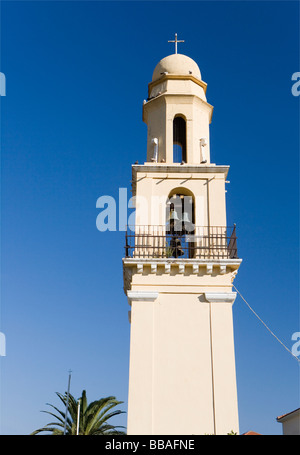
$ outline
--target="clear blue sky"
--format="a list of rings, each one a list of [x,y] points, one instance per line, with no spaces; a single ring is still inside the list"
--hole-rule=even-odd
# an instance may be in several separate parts
[[[124,401],[123,410],[127,409],[129,342],[128,304],[122,288],[123,232],[100,233],[96,228],[96,199],[104,194],[117,197],[119,187],[130,189],[131,163],[146,160],[146,126],[142,121],[142,105],[155,66],[161,58],[173,53],[173,46],[167,42],[176,32],[185,42],[178,50],[198,62],[204,80],[208,85],[207,96],[214,109],[211,131],[211,159],[217,164],[230,164],[227,198],[228,224],[237,223],[239,255],[244,260],[234,283],[260,316],[291,350],[291,335],[299,330],[299,252],[298,248],[299,164],[299,98],[291,95],[292,73],[299,71],[299,2],[232,2],[168,2],[35,1],[31,2],[1,2],[1,71],[6,74],[7,92],[1,99],[1,166],[2,174],[1,321],[0,330],[6,335],[7,355],[1,358],[1,434],[27,434],[48,422],[48,417],[39,411],[47,408],[46,403],[59,404],[54,392],[67,389],[68,370],[72,369],[71,393],[77,398],[85,388],[90,401],[111,394]],[[271,336],[238,297],[233,307],[240,424],[240,431],[253,430],[263,434],[281,434],[282,429],[275,417],[299,407],[299,367],[296,360]],[[126,424],[126,416],[114,422]]]

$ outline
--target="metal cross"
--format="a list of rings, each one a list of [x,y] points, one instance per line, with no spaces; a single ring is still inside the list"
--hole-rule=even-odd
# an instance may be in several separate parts
[[[177,43],[182,42],[184,42],[184,40],[177,40],[177,33],[175,33],[175,40],[169,40],[168,42],[176,43],[175,44],[175,54],[177,54]]]

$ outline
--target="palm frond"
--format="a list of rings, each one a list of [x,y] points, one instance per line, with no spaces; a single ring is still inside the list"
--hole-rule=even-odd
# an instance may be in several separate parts
[[[109,397],[98,400],[91,403],[88,409],[88,415],[86,421],[86,426],[85,430],[88,432],[93,432],[97,428],[101,427],[109,418],[124,412],[119,410],[109,414],[106,412],[122,402],[118,402],[114,396]]]
[[[125,412],[120,410],[112,410],[117,406],[124,403],[118,400],[113,396],[106,397],[94,401],[88,404],[85,390],[83,390],[80,398],[76,400],[73,395],[69,394],[67,414],[67,419],[66,434],[75,435],[77,430],[78,406],[80,402],[79,427],[79,433],[87,435],[102,435],[106,434],[113,435],[123,435],[126,433],[117,429],[126,428],[122,426],[117,426],[107,423],[111,418]],[[66,414],[66,410],[62,411],[54,405],[47,403],[56,413],[48,411],[42,411],[57,419],[57,422],[52,422],[37,430],[32,433],[33,435],[43,432],[49,432],[53,434],[63,434],[63,429],[65,425]],[[66,408],[67,400],[67,394],[62,394],[56,391],[56,394],[64,406]]]
[[[62,426],[62,427],[64,426],[56,423],[57,422],[53,422],[45,425],[45,427],[39,429],[34,431],[34,432],[30,434],[33,435],[37,434],[41,432],[60,432],[63,434],[63,431],[55,427],[51,427],[51,425],[55,425]]]

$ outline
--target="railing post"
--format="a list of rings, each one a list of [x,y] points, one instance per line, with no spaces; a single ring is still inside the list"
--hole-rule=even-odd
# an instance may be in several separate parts
[[[128,255],[128,238],[127,231],[128,227],[126,227],[125,238],[125,256],[127,259]]]
[[[237,251],[237,245],[236,228],[236,224],[234,224],[233,230],[231,234],[229,242],[228,249],[229,258],[232,259],[236,259],[238,258]]]

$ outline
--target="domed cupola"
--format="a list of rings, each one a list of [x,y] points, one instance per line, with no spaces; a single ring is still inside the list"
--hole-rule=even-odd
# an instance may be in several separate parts
[[[185,55],[181,54],[172,54],[162,59],[156,66],[154,70],[152,78],[152,82],[156,81],[166,74],[177,75],[183,76],[184,75],[192,75],[201,80],[201,75],[200,70],[196,62],[189,57]]]

